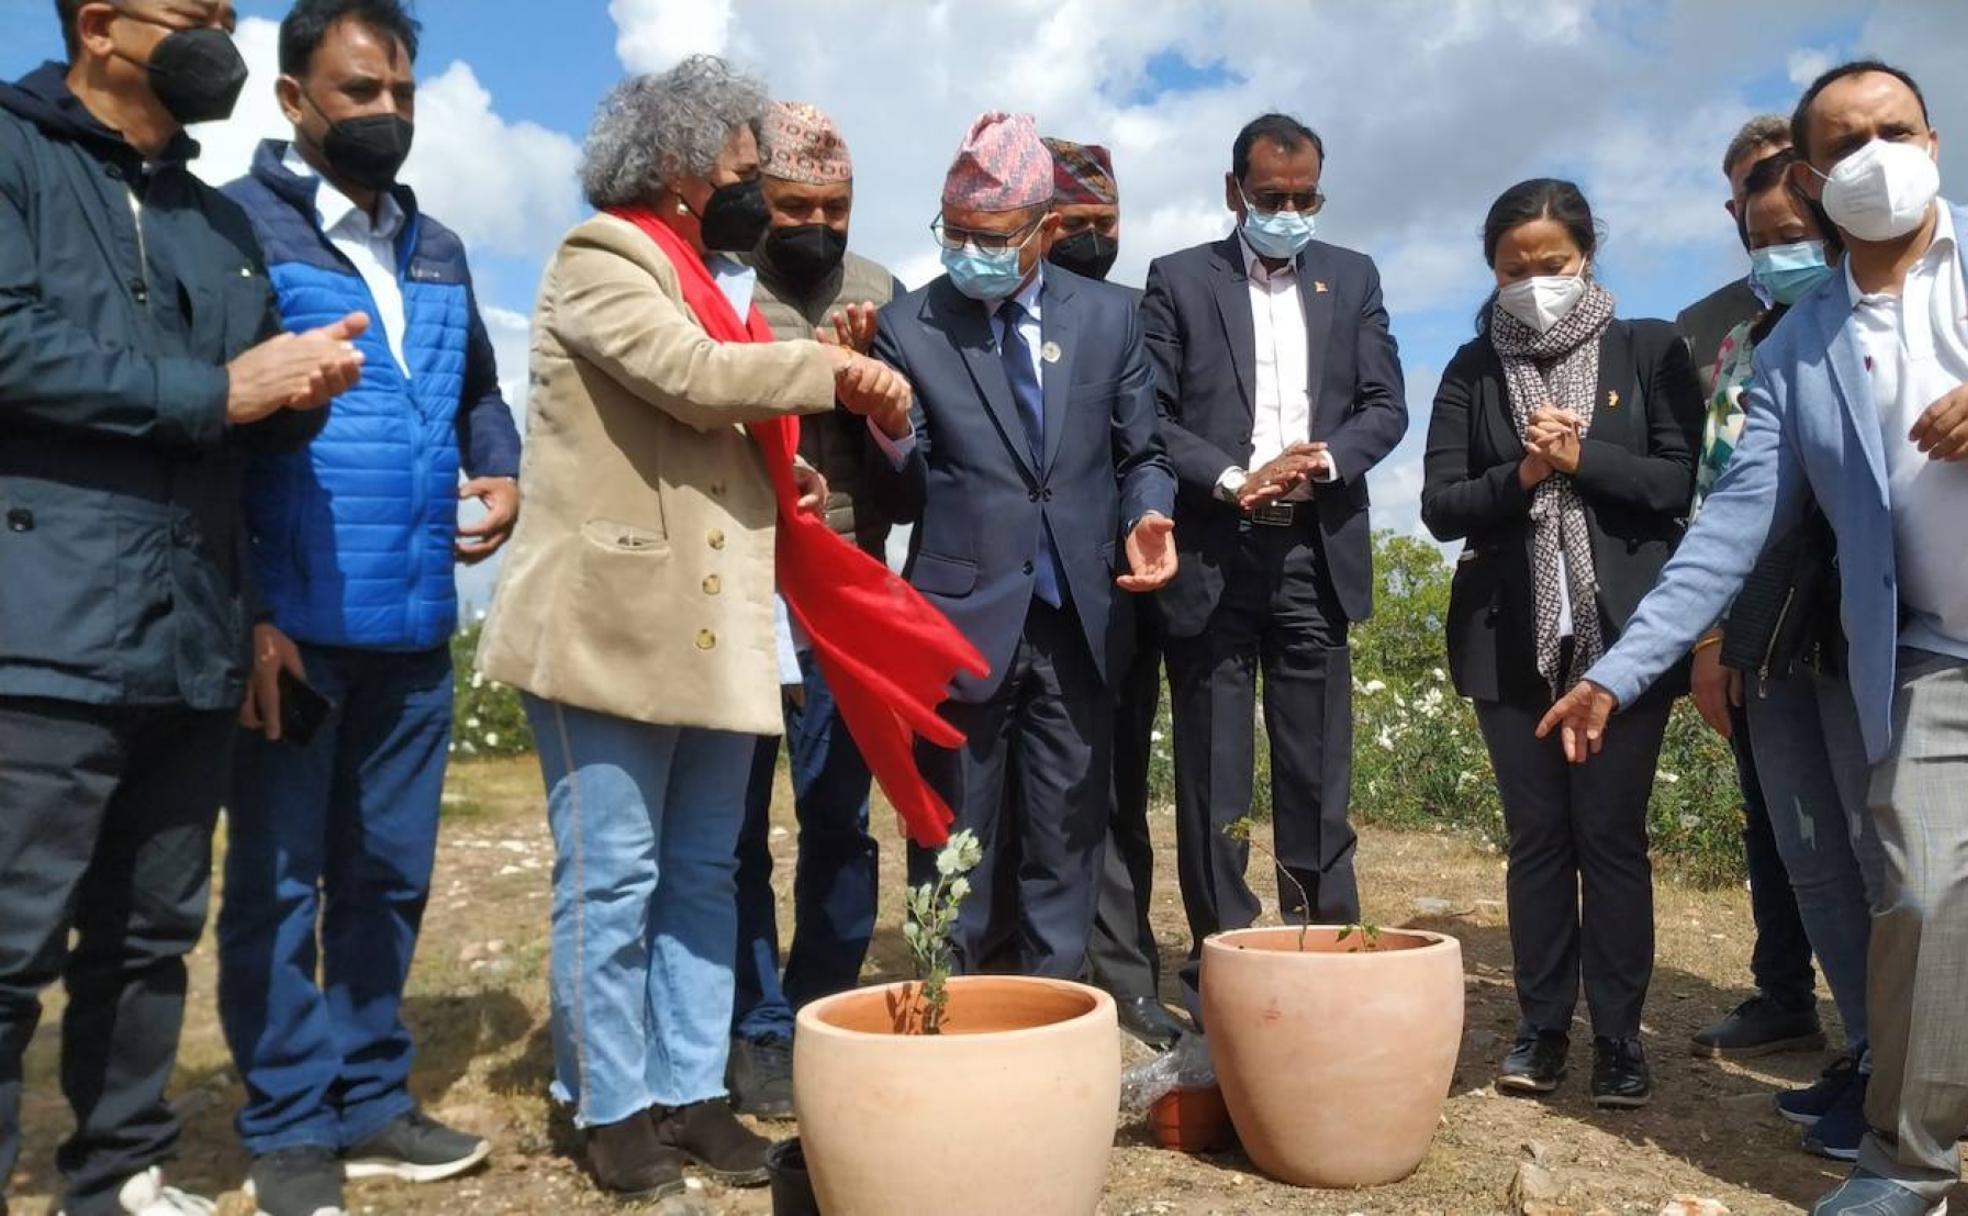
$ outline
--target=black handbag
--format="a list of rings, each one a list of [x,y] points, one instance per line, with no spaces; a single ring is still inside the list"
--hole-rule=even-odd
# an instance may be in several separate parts
[[[1746,579],[1727,617],[1720,658],[1723,665],[1769,680],[1787,678],[1800,664],[1833,676],[1842,671],[1844,650],[1835,537],[1823,512],[1813,505],[1806,519],[1781,540],[1767,547]]]

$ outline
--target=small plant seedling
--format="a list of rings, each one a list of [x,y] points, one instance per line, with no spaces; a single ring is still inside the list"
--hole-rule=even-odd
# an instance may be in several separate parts
[[[1298,916],[1299,928],[1297,946],[1298,952],[1304,952],[1310,925],[1311,905],[1306,889],[1281,863],[1274,852],[1257,839],[1256,824],[1252,818],[1245,816],[1226,824],[1222,832],[1228,838],[1253,848],[1272,862],[1274,867],[1297,891],[1300,897]]]
[[[905,940],[911,951],[921,989],[923,1012],[921,1034],[940,1035],[948,1000],[947,983],[954,963],[950,941],[962,903],[971,890],[967,874],[981,862],[981,845],[974,833],[967,830],[953,834],[936,856],[937,878],[906,891],[907,917],[902,928]]]
[[[1376,923],[1363,921],[1345,926],[1336,934],[1336,942],[1345,942],[1357,934],[1359,941],[1348,949],[1348,953],[1373,952],[1380,950],[1380,928]]]

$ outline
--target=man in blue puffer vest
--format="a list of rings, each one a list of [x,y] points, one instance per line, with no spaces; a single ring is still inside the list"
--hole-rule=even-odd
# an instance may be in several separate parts
[[[310,1216],[341,1212],[343,1176],[435,1181],[476,1166],[491,1146],[424,1116],[407,1090],[413,1046],[399,1011],[433,867],[452,716],[451,637],[458,621],[454,563],[483,560],[503,544],[517,516],[519,447],[458,237],[418,211],[412,192],[394,182],[412,143],[418,27],[397,0],[301,0],[281,24],[279,98],[296,137],[261,145],[249,176],[225,189],[246,210],[264,250],[286,328],[306,331],[318,317],[352,311],[370,316],[361,381],[335,402],[330,423],[306,452],[260,459],[248,471],[245,511],[265,616],[255,632],[255,672],[236,771],[219,939],[222,1022],[248,1096],[238,1120],[262,1216]],[[311,741],[282,740],[281,673],[306,680],[333,708]],[[484,501],[488,517],[460,533],[460,496]],[[460,464],[474,480],[459,488]]]

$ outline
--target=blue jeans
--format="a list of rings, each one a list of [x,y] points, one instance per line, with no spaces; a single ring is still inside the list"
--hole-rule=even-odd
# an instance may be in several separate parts
[[[807,1002],[856,987],[873,932],[877,906],[879,852],[868,826],[871,776],[812,654],[802,653],[805,706],[787,705],[785,714],[799,836],[794,881],[794,931],[781,982],[775,897],[771,886],[770,813],[779,740],[767,737],[758,741],[749,783],[745,820],[738,842],[738,964],[732,1033],[750,1039],[791,1037],[795,1011]]]
[[[1802,671],[1779,681],[1749,682],[1745,709],[1769,821],[1808,936],[1846,1028],[1848,1043],[1857,1051],[1869,1040],[1865,997],[1872,908],[1880,902],[1884,859],[1866,799],[1871,773],[1850,688],[1845,682]]]
[[[339,1149],[359,1143],[415,1105],[407,1087],[414,1046],[399,1013],[433,870],[453,708],[452,662],[447,647],[411,654],[302,646],[307,681],[335,705],[334,713],[305,749],[245,732],[239,743],[229,812],[224,894],[218,922],[220,1018],[248,1096],[236,1124],[247,1149],[255,1155],[302,1145]]]
[[[551,1028],[555,1059],[554,1097],[573,1106],[578,1127],[618,1123],[654,1105],[677,1106],[724,1096],[737,931],[735,850],[756,736],[641,723],[529,697],[525,702],[539,750],[556,853],[553,875],[550,984]]]

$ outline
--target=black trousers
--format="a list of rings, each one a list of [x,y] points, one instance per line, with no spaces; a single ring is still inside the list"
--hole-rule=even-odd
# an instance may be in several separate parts
[[[973,973],[994,966],[1026,974],[1074,980],[1082,978],[1093,919],[1111,801],[1112,694],[1100,677],[1073,608],[1055,609],[1035,599],[1004,680],[989,701],[945,704],[942,713],[967,739],[957,751],[924,746],[917,756],[924,775],[955,812],[954,830],[976,832],[984,852],[953,934],[957,971]],[[917,885],[935,878],[935,851],[909,847],[909,882]]]
[[[1749,963],[1757,991],[1788,1010],[1811,1009],[1816,1003],[1813,955],[1788,871],[1778,850],[1770,815],[1756,771],[1746,713],[1741,707],[1730,707],[1734,730],[1731,739],[1745,812],[1744,839],[1755,939]]]
[[[68,1187],[63,1209],[72,1216],[119,1211],[114,1195],[124,1180],[171,1155],[181,1129],[164,1096],[175,1065],[186,997],[185,958],[200,938],[207,906],[215,821],[229,778],[236,727],[231,714],[87,706],[62,702],[0,699],[0,1185],[18,1160],[23,1055],[40,1019],[39,991],[60,978],[69,994],[61,1032],[60,1082],[78,1126],[57,1157]]]
[[[1605,734],[1603,751],[1586,766],[1567,763],[1558,733],[1539,741],[1534,731],[1550,704],[1478,701],[1474,706],[1497,777],[1508,837],[1507,907],[1520,1012],[1519,1038],[1541,1033],[1569,1033],[1582,979],[1595,1037],[1636,1038],[1654,958],[1653,894],[1645,817],[1672,699],[1651,694],[1617,716]]]
[[[1120,999],[1155,998],[1159,991],[1160,959],[1149,916],[1154,869],[1154,854],[1148,820],[1152,735],[1161,695],[1162,654],[1158,629],[1144,624],[1133,664],[1121,683],[1113,743],[1113,801],[1093,930],[1088,946],[1088,970],[1093,981]]]
[[[1263,678],[1263,714],[1270,745],[1272,828],[1280,865],[1306,890],[1314,923],[1350,923],[1359,917],[1353,862],[1356,836],[1348,821],[1352,758],[1351,672],[1346,620],[1326,569],[1320,535],[1308,518],[1286,529],[1246,524],[1218,606],[1202,634],[1167,641],[1174,732],[1179,878],[1192,938],[1191,954],[1182,971],[1185,1004],[1199,1013],[1200,943],[1213,932],[1250,926],[1262,910],[1245,877],[1249,848],[1224,836],[1224,827],[1250,812],[1255,778],[1255,721],[1259,671]],[[1280,877],[1279,902],[1287,917],[1296,917],[1302,904],[1295,887]]]

